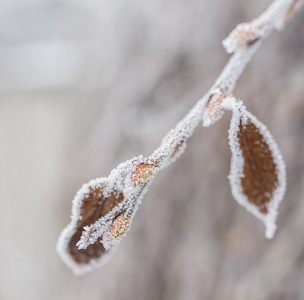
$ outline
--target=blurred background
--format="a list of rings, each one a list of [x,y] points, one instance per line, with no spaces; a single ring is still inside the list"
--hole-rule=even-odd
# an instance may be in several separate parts
[[[287,165],[288,180],[286,196],[279,209],[278,230],[273,240],[265,240],[263,224],[252,216],[232,198],[228,179],[230,156],[227,134],[230,118],[230,113],[210,128],[198,127],[181,158],[156,176],[136,216],[131,230],[107,265],[82,277],[75,277],[60,259],[55,250],[55,244],[60,233],[70,220],[71,201],[82,184],[96,177],[105,176],[121,162],[139,154],[148,155],[158,146],[162,138],[188,111],[212,84],[229,58],[220,43],[239,22],[250,21],[265,9],[271,1],[209,0],[97,0],[81,1],[61,0],[1,0],[0,5],[0,273],[0,300],[83,299],[164,299],[222,299],[251,300],[304,299],[304,153],[304,9],[281,33],[275,32],[264,42],[238,82],[234,95],[242,99],[250,111],[266,124],[279,144]]]

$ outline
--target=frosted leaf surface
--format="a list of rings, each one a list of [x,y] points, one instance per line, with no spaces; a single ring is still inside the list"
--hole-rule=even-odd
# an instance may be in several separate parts
[[[80,251],[76,245],[80,238],[84,227],[93,223],[102,216],[106,215],[110,211],[119,203],[123,200],[123,195],[115,190],[109,194],[105,194],[105,189],[108,182],[106,178],[97,178],[82,186],[76,195],[73,201],[73,206],[71,219],[71,223],[64,229],[59,238],[57,245],[57,250],[62,258],[69,267],[71,267],[76,274],[80,274],[89,271],[95,267],[103,265],[108,259],[110,257],[111,251],[107,251],[100,242],[100,238],[86,249],[81,250]]]
[[[277,212],[279,204],[283,198],[286,186],[286,176],[285,165],[277,145],[268,129],[256,118],[250,113],[246,109],[242,102],[231,97],[224,100],[222,106],[226,109],[232,110],[232,117],[229,132],[229,142],[232,153],[231,168],[229,178],[234,198],[251,213],[262,221],[266,228],[265,235],[268,239],[273,237],[276,229],[276,224]]]

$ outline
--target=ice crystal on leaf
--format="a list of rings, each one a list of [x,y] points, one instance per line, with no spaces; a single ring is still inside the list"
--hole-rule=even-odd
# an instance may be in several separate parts
[[[242,102],[231,97],[225,99],[222,104],[223,108],[232,110],[232,117],[229,132],[229,142],[232,153],[231,168],[229,177],[233,195],[237,202],[242,205],[251,213],[262,221],[265,225],[266,229],[265,236],[272,239],[276,229],[276,220],[278,207],[285,193],[286,179],[285,165],[277,145],[268,129],[258,119],[248,112]]]

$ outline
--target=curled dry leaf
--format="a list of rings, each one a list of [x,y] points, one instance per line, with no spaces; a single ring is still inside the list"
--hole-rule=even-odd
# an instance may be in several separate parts
[[[255,24],[253,22],[249,23],[244,23],[237,25],[237,26],[229,35],[223,42],[223,45],[227,53],[232,53],[238,49],[239,48],[247,46],[252,44],[258,40],[262,37],[262,32],[260,28]]]
[[[84,226],[88,226],[107,214],[115,207],[124,200],[123,194],[113,190],[111,193],[106,193],[105,190],[107,183],[107,178],[98,178],[83,185],[76,195],[73,201],[73,209],[70,224],[64,229],[59,238],[57,245],[57,251],[65,262],[69,266],[74,270],[75,274],[82,274],[106,263],[110,255],[111,250],[106,250],[101,242],[101,236],[94,243],[89,245],[86,249],[79,249],[77,244],[82,234]]]
[[[223,103],[223,107],[232,110],[233,114],[229,131],[229,142],[232,153],[231,169],[229,178],[234,198],[250,212],[258,218],[262,220],[266,228],[265,237],[272,238],[276,229],[276,219],[278,206],[284,195],[286,184],[286,176],[285,165],[277,145],[269,131],[264,125],[251,114],[246,109],[242,102],[232,98],[226,98]]]

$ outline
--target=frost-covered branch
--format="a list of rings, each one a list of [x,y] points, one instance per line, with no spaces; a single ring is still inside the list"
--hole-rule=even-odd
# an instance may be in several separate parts
[[[250,212],[263,221],[266,227],[266,237],[271,238],[275,231],[275,226],[278,205],[284,196],[286,181],[285,166],[278,148],[273,138],[265,126],[246,110],[242,102],[233,98],[233,91],[237,80],[263,40],[268,36],[273,29],[281,29],[299,7],[302,1],[296,0],[275,0],[265,12],[251,22],[238,25],[223,42],[226,51],[233,54],[220,75],[208,92],[199,100],[185,117],[166,135],[158,148],[148,157],[138,156],[121,164],[111,172],[109,176],[95,179],[86,184],[79,190],[74,199],[70,224],[64,229],[57,243],[57,250],[65,262],[78,274],[89,271],[105,263],[115,247],[126,234],[130,228],[134,216],[143,197],[156,174],[179,157],[186,147],[186,142],[201,121],[207,127],[219,120],[226,110],[231,110],[233,114],[229,134],[229,138],[232,155],[230,178],[232,193],[236,200]]]

